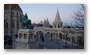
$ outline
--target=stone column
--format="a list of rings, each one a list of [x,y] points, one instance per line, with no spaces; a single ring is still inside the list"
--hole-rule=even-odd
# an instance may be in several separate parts
[[[56,24],[56,28],[58,28],[58,24]]]
[[[17,19],[19,18],[15,17],[18,15],[16,13],[14,20],[14,34],[15,34],[19,33],[17,31]]]
[[[8,15],[8,35],[11,36],[11,12],[9,10]]]
[[[21,14],[20,12],[18,21],[19,26],[18,30],[19,29],[21,28],[21,24],[20,20],[21,16],[20,15]]]
[[[56,40],[56,33],[54,33],[54,37]]]

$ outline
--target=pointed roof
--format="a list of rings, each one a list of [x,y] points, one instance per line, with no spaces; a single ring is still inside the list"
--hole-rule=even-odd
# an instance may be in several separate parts
[[[48,17],[47,19],[47,24],[49,24]]]
[[[45,27],[49,27],[50,25],[48,19],[49,18],[45,19],[44,20],[43,26]]]
[[[46,24],[46,20],[44,18],[44,24]]]
[[[43,27],[44,26],[46,25],[46,20],[44,19]]]
[[[62,22],[60,18],[59,12],[57,8],[57,11],[56,16],[54,22]]]
[[[11,6],[11,9],[19,10],[19,11],[23,12],[19,5],[17,4],[4,4],[4,10],[7,9],[9,9],[9,6]]]

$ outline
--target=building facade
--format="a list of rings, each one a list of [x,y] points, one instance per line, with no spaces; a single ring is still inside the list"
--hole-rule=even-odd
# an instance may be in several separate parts
[[[23,12],[18,4],[4,4],[4,35],[7,36],[13,36],[17,35],[18,31],[21,27],[20,19],[23,15]]]

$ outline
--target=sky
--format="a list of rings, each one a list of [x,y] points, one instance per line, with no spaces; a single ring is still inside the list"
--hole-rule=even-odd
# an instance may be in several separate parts
[[[75,20],[71,17],[74,15],[74,11],[75,13],[78,9],[79,11],[81,7],[80,4],[19,4],[19,5],[21,8],[23,12],[23,14],[27,13],[28,17],[32,22],[33,23],[39,23],[41,21],[45,21],[43,20],[48,18],[50,24],[53,24],[53,22],[55,19],[56,13],[58,8],[60,16],[60,17],[63,23],[68,23],[66,24],[74,23]]]

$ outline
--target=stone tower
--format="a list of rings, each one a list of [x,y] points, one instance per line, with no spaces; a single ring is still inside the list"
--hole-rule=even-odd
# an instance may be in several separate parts
[[[53,28],[61,28],[63,24],[60,18],[59,12],[57,8],[57,11],[55,19],[53,23]]]

